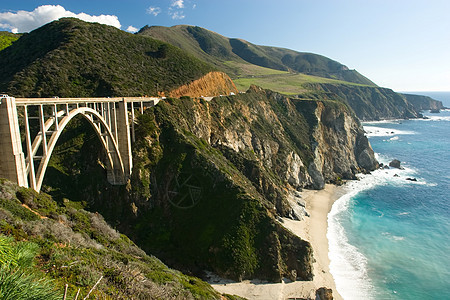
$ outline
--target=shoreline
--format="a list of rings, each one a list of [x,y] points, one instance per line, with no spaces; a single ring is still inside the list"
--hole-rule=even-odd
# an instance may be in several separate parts
[[[337,291],[334,279],[329,269],[330,261],[328,255],[329,250],[327,237],[328,221],[328,215],[335,201],[345,194],[344,187],[330,184],[326,184],[323,190],[303,190],[301,193],[303,201],[306,203],[306,209],[310,216],[300,221],[283,218],[281,224],[292,232],[310,243],[313,249],[313,254],[315,261],[313,265],[314,269],[314,277],[313,281],[299,281],[291,282],[285,278],[281,283],[270,283],[266,281],[256,280],[247,280],[240,282],[236,282],[211,276],[208,282],[219,292],[244,297],[248,299],[256,299],[260,300],[271,299],[302,298],[310,298],[315,299],[315,291],[321,287],[331,288],[333,291],[333,299],[343,299]]]

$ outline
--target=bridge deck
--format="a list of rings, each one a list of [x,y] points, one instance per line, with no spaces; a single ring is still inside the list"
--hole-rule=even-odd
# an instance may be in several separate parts
[[[157,97],[115,97],[111,98],[105,97],[78,98],[61,98],[56,97],[52,98],[15,98],[16,106],[33,105],[47,104],[69,104],[84,103],[88,103],[97,102],[95,103],[104,102],[120,102],[125,101],[126,103],[141,102],[154,102],[156,103],[165,98]]]

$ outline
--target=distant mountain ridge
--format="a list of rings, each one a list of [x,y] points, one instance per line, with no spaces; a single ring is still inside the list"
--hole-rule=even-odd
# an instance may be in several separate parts
[[[226,73],[235,81],[237,88],[243,91],[253,84],[282,93],[296,96],[302,99],[326,99],[340,101],[352,108],[358,118],[362,120],[376,120],[402,118],[415,118],[420,117],[420,110],[442,107],[442,103],[430,98],[409,96],[396,93],[390,89],[379,87],[371,81],[354,70],[349,70],[345,65],[323,56],[311,53],[303,53],[284,48],[255,45],[245,40],[225,37],[219,34],[197,26],[177,25],[172,27],[152,26],[145,26],[136,34],[147,36],[167,42],[212,65]]]
[[[178,25],[171,27],[153,26],[151,27],[145,26],[138,33],[138,35],[150,36],[157,39],[165,41],[182,49],[187,51],[196,57],[211,63],[229,74],[231,77],[239,75],[240,71],[230,66],[229,62],[246,63],[253,64],[262,67],[284,71],[290,71],[328,78],[342,80],[355,83],[376,86],[373,82],[368,79],[354,70],[350,70],[344,65],[338,62],[317,54],[299,52],[283,48],[256,45],[244,40],[235,38],[228,38],[216,33],[197,26]],[[224,67],[224,62],[228,62]]]

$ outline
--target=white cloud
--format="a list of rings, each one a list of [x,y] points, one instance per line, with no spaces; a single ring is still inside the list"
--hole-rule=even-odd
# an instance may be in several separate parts
[[[126,31],[133,33],[137,32],[138,30],[139,29],[130,25],[127,29]]]
[[[73,17],[89,22],[95,22],[113,26],[120,29],[121,25],[116,15],[103,15],[95,16],[84,13],[75,14],[75,13],[65,10],[65,8],[59,5],[43,5],[38,7],[33,11],[30,12],[21,10],[14,13],[12,12],[0,13],[0,27],[11,29],[12,32],[28,32],[52,21],[65,17]]]
[[[194,9],[198,6],[196,4],[193,4],[192,8]]]
[[[161,13],[161,8],[159,7],[149,7],[147,10],[147,14],[150,14],[156,16]]]
[[[175,20],[176,19],[180,20],[185,18],[185,16],[182,11],[176,11],[174,12],[169,12],[169,14],[171,17],[171,18]]]
[[[170,5],[168,14],[170,15],[173,20],[178,19],[178,20],[186,18],[182,10],[180,10],[184,8],[184,0],[172,0],[172,4]]]
[[[172,7],[178,8],[180,9],[184,8],[184,0],[173,0],[171,6]]]

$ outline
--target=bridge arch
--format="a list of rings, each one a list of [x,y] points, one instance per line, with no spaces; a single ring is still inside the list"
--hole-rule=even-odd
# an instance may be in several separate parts
[[[143,112],[145,108],[154,106],[164,98],[150,97],[86,98],[16,98],[5,95],[0,95],[0,132],[2,139],[0,146],[0,177],[6,178],[22,186],[40,190],[50,158],[59,138],[67,124],[76,116],[80,115],[85,118],[93,128],[100,140],[103,147],[106,151],[106,161],[108,181],[112,184],[117,185],[126,184],[132,172],[132,159],[131,144],[134,139],[134,130],[135,108]],[[40,130],[36,133],[31,134],[29,120],[38,119]],[[19,125],[19,119],[23,120],[24,132]],[[24,138],[25,136],[26,152],[23,151]],[[18,114],[18,108],[22,109],[23,114]],[[28,107],[34,107],[31,111],[28,115]]]
[[[42,185],[47,167],[54,149],[60,136],[65,128],[74,117],[81,115],[91,125],[100,141],[106,153],[107,162],[107,171],[108,181],[113,184],[124,184],[125,175],[123,162],[119,150],[118,144],[112,132],[110,127],[103,117],[94,109],[87,107],[80,107],[71,111],[58,122],[58,130],[53,132],[48,142],[47,148],[47,152],[43,157],[36,173],[36,189],[39,191]],[[42,139],[39,135],[36,139]],[[34,145],[38,143],[33,142]]]

